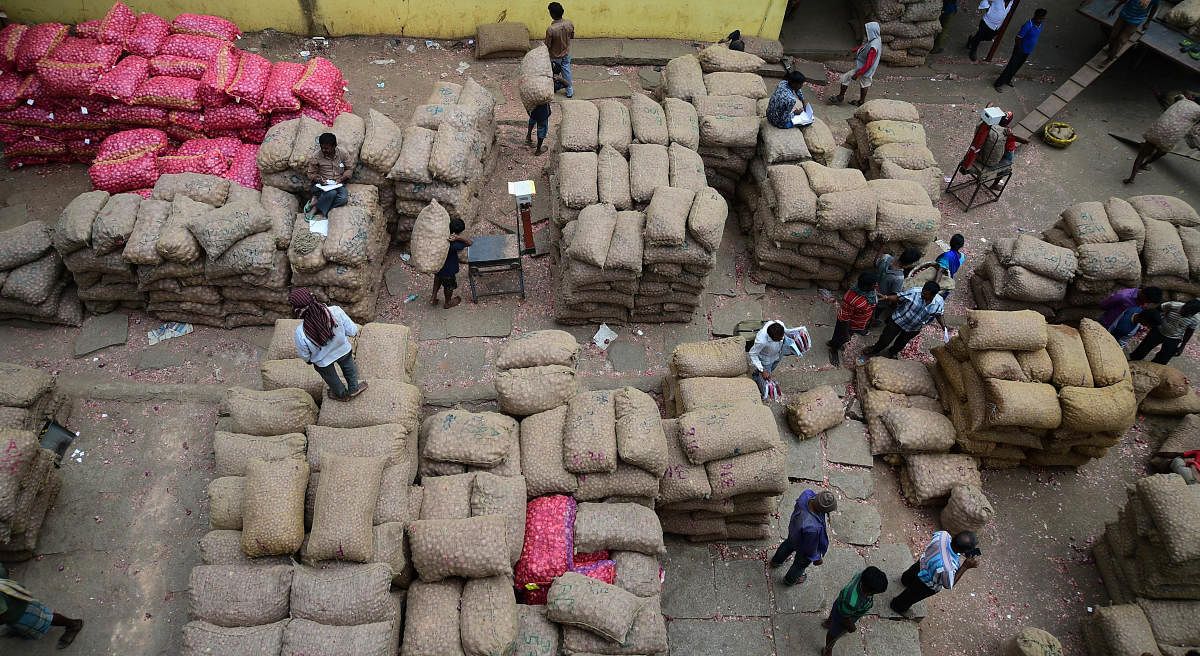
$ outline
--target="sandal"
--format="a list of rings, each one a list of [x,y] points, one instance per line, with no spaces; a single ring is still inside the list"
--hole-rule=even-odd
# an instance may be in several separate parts
[[[838,105],[845,99],[841,96],[835,96],[827,99],[827,104],[832,105]]]
[[[850,99],[849,104],[856,107],[863,105],[861,104],[863,103],[858,100],[851,100]]]
[[[351,399],[359,395],[366,389],[367,389],[369,384],[366,382],[362,382],[359,386],[357,390],[345,397],[345,401]]]

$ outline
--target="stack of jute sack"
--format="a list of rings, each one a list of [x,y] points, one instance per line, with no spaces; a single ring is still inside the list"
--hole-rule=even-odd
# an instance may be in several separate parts
[[[462,219],[469,228],[477,213],[481,187],[488,178],[497,158],[495,108],[498,100],[471,77],[463,85],[447,82],[438,83],[425,103],[417,107],[409,124],[403,131],[400,151],[386,178],[394,182],[395,204],[398,217],[394,237],[399,242],[407,241],[417,215],[432,200],[437,200],[453,218]]]
[[[55,394],[55,378],[44,372],[14,364],[0,363],[0,374],[4,375],[6,383],[0,394],[0,416],[3,420],[0,430],[0,449],[4,451],[3,466],[0,470],[0,557],[5,561],[26,560],[33,557],[44,520],[61,487],[61,477],[56,465],[57,455],[52,451],[40,447],[39,432],[48,417],[64,423],[67,417],[62,411],[63,399]]]
[[[574,337],[564,331],[554,330],[524,332],[506,344],[497,354],[495,387],[500,411],[510,416],[526,418],[565,406],[581,388],[576,379],[576,369],[579,346]],[[523,441],[520,449],[523,455],[530,453]],[[525,433],[523,426],[520,432],[523,440]],[[528,478],[528,467],[524,466]]]
[[[667,466],[661,480],[657,507],[665,532],[685,535],[692,541],[765,538],[770,532],[770,516],[775,510],[778,496],[787,489],[786,450],[771,410],[762,404],[757,385],[746,375],[748,364],[743,341],[736,337],[721,340],[679,345],[672,354],[670,375],[664,379],[664,398],[670,419],[662,420],[668,448]]]
[[[1096,322],[1084,318],[1077,329],[1063,325],[1047,325],[1043,316],[1031,310],[1010,312],[969,310],[968,321],[948,343],[932,350],[937,362],[934,372],[954,426],[959,450],[981,458],[984,468],[1002,468],[1028,465],[1077,467],[1106,453],[1134,423],[1139,399],[1135,388],[1149,383],[1147,377],[1132,377],[1128,361],[1115,339]],[[1159,383],[1155,382],[1140,392],[1143,396]]]
[[[1139,480],[1128,488],[1128,501],[1119,512],[1117,521],[1107,524],[1103,539],[1096,543],[1093,552],[1109,595],[1117,605],[1097,608],[1095,613],[1083,626],[1091,654],[1126,653],[1136,654],[1145,653],[1181,654],[1200,646],[1200,586],[1195,581],[1200,568],[1200,532],[1196,513],[1200,511],[1200,496],[1195,485],[1188,486],[1180,476],[1173,474],[1157,474]]]
[[[1200,413],[1200,395],[1191,385],[1186,375],[1177,368],[1148,361],[1131,361],[1129,364],[1139,413],[1146,414],[1176,416],[1183,416]]]
[[[689,322],[701,302],[708,275],[715,266],[728,212],[727,200],[714,188],[705,187],[695,191],[676,187],[660,187],[655,190],[646,212],[643,273],[634,298],[632,320],[648,322]]]
[[[759,182],[758,200],[751,232],[758,280],[778,287],[803,287],[818,284],[836,288],[844,282],[851,285],[858,272],[872,269],[874,258],[881,248],[895,253],[907,247],[925,248],[935,236],[941,224],[941,214],[917,183],[905,180],[867,180],[861,171],[852,168],[834,169],[810,160],[797,165],[783,164],[766,167]]]
[[[758,146],[760,124],[765,124],[766,99],[771,95],[762,78],[756,72],[765,62],[754,54],[730,50],[721,44],[703,49],[697,56],[702,72],[706,94],[692,99],[699,125],[699,150],[710,185],[730,198],[734,197],[737,182],[743,175]],[[807,154],[807,149],[793,139],[789,144],[789,151]]]
[[[999,240],[993,246],[991,264],[981,269],[991,285],[978,275],[971,280],[977,306],[989,309],[1017,309],[1032,300],[1035,308],[1061,322],[1073,322],[1083,317],[1098,318],[1102,311],[1099,302],[1118,289],[1151,285],[1163,289],[1168,300],[1186,300],[1200,295],[1200,216],[1190,205],[1175,196],[1149,195],[1078,203],[1061,212],[1060,220],[1038,238],[1023,234],[1016,240]]]
[[[406,531],[415,572],[419,579],[409,585],[403,645],[404,654],[445,654],[450,653],[503,654],[515,637],[517,625],[517,606],[513,580],[513,566],[519,558],[525,538],[526,485],[522,476],[500,476],[487,472],[474,472],[423,478],[424,497],[419,518],[409,523]]]
[[[52,246],[53,228],[39,221],[32,221],[0,233],[0,317],[25,319],[37,322],[77,326],[82,323],[82,309],[76,288],[71,285],[61,257]]]
[[[874,179],[889,179],[908,180],[918,183],[935,204],[941,195],[942,174],[927,144],[925,131],[918,110],[909,102],[885,99],[875,99],[864,103],[847,122],[851,130],[843,145],[854,152],[854,164]]]
[[[866,20],[879,22],[881,38],[884,45],[880,60],[893,66],[920,66],[925,64],[926,58],[933,46],[933,41],[942,28],[939,18],[943,9],[939,0],[865,0],[864,5]]]
[[[899,464],[903,453],[947,452],[953,444],[953,426],[949,430],[949,444],[945,436],[946,427],[938,418],[945,420],[940,394],[930,367],[923,362],[876,357],[856,369],[855,388],[862,405],[863,417],[869,431],[872,454],[881,456],[893,464]],[[914,419],[913,428],[931,426],[930,435],[921,434],[909,438],[908,428],[902,436],[894,434],[891,427],[900,425],[900,418]]]
[[[0,363],[0,374],[7,380],[5,393],[0,394],[0,428],[19,430],[41,431],[47,419],[52,419],[61,425],[65,425],[70,416],[70,405],[66,396],[56,390],[54,377],[39,370],[11,363]]]
[[[146,295],[138,289],[138,280],[134,266],[124,259],[122,250],[136,220],[142,198],[135,194],[120,194],[113,196],[104,191],[90,191],[76,197],[63,209],[53,233],[52,242],[56,251],[74,278],[79,296],[87,310],[97,313],[109,312],[119,307],[142,309],[146,304]]]
[[[624,323],[628,321],[643,268],[643,234],[646,224],[646,213],[632,210],[618,211],[610,204],[594,204],[584,208],[577,218],[566,223],[561,231],[553,230],[557,243],[552,245],[552,270],[555,282],[555,317],[558,322],[568,324],[599,322]]]

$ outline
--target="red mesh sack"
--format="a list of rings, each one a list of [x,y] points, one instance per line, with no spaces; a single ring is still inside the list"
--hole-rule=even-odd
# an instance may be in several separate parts
[[[4,156],[8,158],[28,156],[35,156],[49,158],[63,158],[69,156],[69,151],[65,143],[56,140],[36,138],[26,138],[7,146],[4,150]]]
[[[133,32],[138,20],[137,15],[128,7],[118,0],[109,10],[101,21],[98,38],[101,43],[112,44],[123,46],[126,40]]]
[[[0,110],[10,110],[14,108],[21,102],[21,98],[20,94],[28,76],[21,76],[18,74],[0,74]]]
[[[327,114],[336,114],[343,92],[344,81],[339,69],[330,61],[321,57],[315,57],[309,61],[303,73],[293,88],[293,93],[301,99],[308,102]]]
[[[228,161],[220,151],[214,149],[202,154],[160,156],[157,161],[158,168],[161,174],[197,173],[221,176],[228,171]]]
[[[90,95],[92,86],[98,82],[107,70],[105,64],[95,63],[63,62],[49,59],[43,59],[36,63],[37,72],[43,91],[49,95],[64,97],[86,97]]]
[[[579,564],[569,570],[609,584],[614,584],[615,578],[615,562],[612,560],[602,560],[580,566]]]
[[[43,165],[55,161],[48,158],[35,156],[25,156],[23,157],[17,157],[5,158],[11,171],[27,166],[38,165]]]
[[[208,61],[223,47],[228,46],[227,42],[211,37],[186,34],[170,34],[164,41],[157,54],[164,54],[175,55]]]
[[[98,40],[101,24],[101,20],[93,20],[79,23],[74,26],[73,31],[74,36],[85,39],[89,39]]]
[[[109,127],[108,121],[104,113],[107,106],[105,102],[99,99],[93,98],[86,101],[86,106],[73,106],[57,108],[51,112],[49,126],[62,130],[97,130]]]
[[[82,140],[70,140],[66,142],[67,147],[72,157],[81,162],[88,163],[92,163],[98,154],[99,146],[99,142],[91,139],[86,139]]]
[[[243,103],[247,103],[256,107],[261,104],[272,67],[271,62],[265,58],[255,53],[243,52],[240,57],[236,73],[225,90],[226,94]]]
[[[144,188],[140,189],[133,190],[126,193],[132,193],[137,195],[144,199],[150,199],[153,193],[153,188]]]
[[[202,78],[208,66],[206,61],[174,55],[157,55],[149,60],[149,67],[150,75],[154,76],[163,75],[175,77],[184,77],[198,80]]]
[[[277,62],[272,64],[270,74],[267,79],[262,99],[259,104],[259,109],[264,113],[270,113],[288,111],[296,111],[300,109],[301,103],[292,91],[293,86],[299,81],[304,72],[306,67],[302,64],[290,62]]]
[[[125,41],[126,51],[146,57],[154,57],[159,53],[170,33],[170,23],[165,19],[152,13],[143,13],[138,16],[136,25],[132,34]]]
[[[240,144],[240,139],[238,134],[238,130],[234,129],[210,129],[212,128],[206,130],[206,134],[209,138],[218,139],[237,139]]]
[[[18,48],[20,41],[27,31],[29,26],[23,24],[11,23],[0,30],[0,70],[11,70],[15,68]]]
[[[89,130],[67,129],[63,130],[44,127],[20,127],[21,137],[35,137],[65,142],[71,140],[76,140],[89,139],[93,140],[98,144],[102,141],[106,134],[101,131]]]
[[[140,128],[117,132],[105,138],[100,145],[98,156],[99,160],[109,160],[122,159],[142,154],[160,155],[168,149],[168,137],[162,130],[151,128]]]
[[[206,107],[215,107],[224,105],[229,101],[229,97],[225,94],[225,89],[232,81],[237,71],[239,60],[242,55],[241,51],[229,45],[225,45],[217,51],[213,57],[209,59],[207,68],[200,80],[200,100]]]
[[[43,23],[29,27],[17,47],[15,58],[17,69],[24,71],[34,71],[38,61],[48,56],[61,42],[66,36],[69,30],[67,26],[60,23]]]
[[[301,111],[297,111],[293,112],[279,112],[270,114],[268,121],[268,127],[271,127],[281,122],[300,118],[302,115]]]
[[[240,140],[254,144],[261,144],[265,138],[267,131],[267,127],[239,129],[236,133]]]
[[[526,584],[524,587],[518,586],[518,593],[519,603],[526,605],[546,605],[547,601],[548,592],[551,582],[545,582],[541,584]]]
[[[123,52],[120,46],[98,43],[94,40],[71,37],[66,37],[54,50],[48,58],[59,61],[68,62],[102,63],[109,67],[115,66]]]
[[[205,132],[197,131],[185,126],[174,124],[170,124],[164,130],[172,140],[181,142],[193,139],[206,138]]]
[[[255,144],[242,144],[230,163],[229,168],[224,177],[243,187],[255,189],[261,189],[262,185],[259,171],[257,165],[257,154],[259,146]]]
[[[520,587],[530,584],[547,583],[571,568],[574,545],[573,532],[576,508],[575,498],[563,495],[554,495],[534,498],[528,502],[525,535],[522,552],[515,569],[515,582]]]
[[[112,104],[105,109],[104,115],[112,124],[137,125],[153,127],[165,127],[168,123],[168,110],[159,107]]]
[[[216,149],[227,159],[233,159],[242,143],[236,138],[224,137],[222,138],[205,138],[193,139],[183,142],[173,155],[200,155]]]
[[[5,123],[23,126],[53,126],[52,112],[48,109],[40,106],[18,105],[19,106],[9,111],[0,112],[0,123]]]
[[[353,105],[343,99],[339,103],[338,109],[335,115],[343,113],[353,113]]]
[[[7,143],[11,143],[21,138],[21,132],[22,128],[18,126],[0,123],[0,142]]]
[[[207,130],[237,130],[245,128],[254,128],[266,126],[266,117],[258,113],[254,106],[247,104],[240,104],[233,103],[220,107],[208,107],[204,112],[204,122]]]
[[[119,193],[154,186],[159,176],[155,154],[145,153],[119,159],[98,161],[89,168],[89,175],[94,188],[114,193]]]
[[[602,561],[611,559],[611,554],[606,550],[581,554],[573,554],[573,568],[577,568]]]
[[[301,107],[300,115],[309,117],[327,126],[332,127],[337,112],[330,114],[324,112],[320,109],[306,103]]]
[[[18,99],[24,101],[33,101],[33,103],[26,103],[37,105],[44,101],[47,97],[42,90],[40,80],[35,72],[25,76],[18,88],[17,95]]]
[[[189,111],[178,110],[169,112],[169,124],[176,126],[180,126],[199,133],[203,133],[205,129],[204,116],[201,111]]]
[[[231,42],[237,39],[242,33],[235,23],[220,17],[208,15],[186,14],[179,14],[171,24],[171,31],[176,34],[187,34],[211,37]]]
[[[202,106],[198,96],[199,80],[166,76],[152,76],[142,83],[129,102],[134,105],[149,105],[171,109],[199,110]]]
[[[99,81],[94,84],[91,91],[93,95],[112,98],[126,103],[149,76],[149,64],[146,58],[136,55],[129,55],[123,59],[113,68],[104,74]]]

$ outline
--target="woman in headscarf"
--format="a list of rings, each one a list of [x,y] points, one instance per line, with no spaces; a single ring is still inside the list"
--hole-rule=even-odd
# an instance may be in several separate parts
[[[873,81],[873,76],[878,66],[882,52],[882,42],[880,36],[880,25],[876,22],[867,22],[865,26],[866,39],[863,44],[851,51],[856,57],[854,69],[848,71],[841,76],[841,85],[839,94],[829,99],[829,104],[839,104],[843,101],[849,85],[852,80],[858,80],[860,87],[860,95],[857,101],[851,99],[850,104],[857,106],[863,104],[866,100],[869,88]]]
[[[359,383],[357,369],[348,338],[358,334],[359,328],[339,306],[327,306],[319,302],[307,288],[297,288],[290,293],[289,300],[295,317],[303,321],[295,330],[294,337],[299,357],[312,364],[330,389],[330,395],[334,400],[345,401],[359,394],[368,387],[366,382]],[[346,380],[344,385],[333,366],[336,362]]]

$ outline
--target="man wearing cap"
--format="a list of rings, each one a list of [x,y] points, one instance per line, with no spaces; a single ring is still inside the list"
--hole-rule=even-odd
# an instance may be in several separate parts
[[[963,531],[953,536],[945,531],[936,531],[921,557],[900,577],[905,589],[890,602],[890,609],[903,616],[912,605],[931,596],[944,589],[949,590],[959,583],[963,574],[968,570],[978,566],[979,551],[975,534],[970,531]]]
[[[827,525],[827,514],[837,509],[836,499],[832,492],[826,491],[816,492],[809,489],[803,492],[797,500],[790,519],[788,534],[776,551],[770,562],[772,567],[782,566],[790,555],[795,554],[794,562],[783,578],[788,585],[797,585],[805,580],[804,571],[810,563],[817,566],[821,565],[829,544]]]

